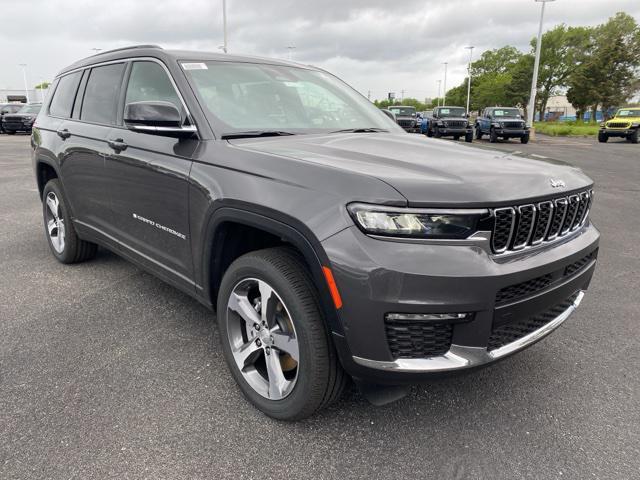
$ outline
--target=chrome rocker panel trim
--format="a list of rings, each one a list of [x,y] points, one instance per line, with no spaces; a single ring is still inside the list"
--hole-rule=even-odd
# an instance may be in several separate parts
[[[516,352],[536,342],[549,334],[556,329],[572,314],[582,301],[585,292],[581,290],[573,303],[565,311],[541,328],[515,341],[497,349],[488,352],[486,348],[451,345],[450,349],[445,355],[421,359],[398,359],[394,361],[381,361],[362,358],[354,355],[353,360],[360,365],[370,368],[389,371],[415,373],[433,373],[460,370],[478,366],[489,363]]]

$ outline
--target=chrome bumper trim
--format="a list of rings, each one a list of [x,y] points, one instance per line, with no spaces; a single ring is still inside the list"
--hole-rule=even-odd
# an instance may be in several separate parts
[[[572,314],[582,301],[585,291],[580,291],[573,304],[551,321],[539,329],[511,343],[497,349],[488,352],[486,348],[462,346],[453,344],[448,352],[441,356],[419,359],[398,359],[394,361],[381,361],[362,358],[354,355],[353,360],[358,364],[370,368],[397,372],[418,373],[433,373],[460,370],[490,363],[524,348],[548,335],[557,328]]]

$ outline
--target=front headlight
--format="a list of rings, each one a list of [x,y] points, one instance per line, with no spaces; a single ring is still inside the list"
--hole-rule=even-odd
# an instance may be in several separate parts
[[[431,209],[397,208],[358,203],[348,204],[348,210],[357,225],[366,233],[376,235],[433,239],[465,239],[477,231],[478,223],[488,212],[483,209]]]
[[[600,123],[600,127],[604,127],[602,128],[606,127],[606,123],[605,122],[601,122],[603,123]]]

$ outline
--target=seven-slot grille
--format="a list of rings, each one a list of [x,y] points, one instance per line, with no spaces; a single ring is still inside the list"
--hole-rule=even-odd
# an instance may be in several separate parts
[[[607,128],[627,128],[629,127],[629,123],[625,122],[611,122],[607,124]]]
[[[496,209],[493,211],[495,222],[492,237],[492,248],[494,253],[501,253],[520,250],[528,246],[540,244],[544,241],[552,241],[564,236],[578,229],[586,220],[592,200],[592,191],[585,191],[570,196],[557,198],[537,203]]]
[[[398,125],[402,127],[411,127],[415,126],[415,121],[413,120],[409,120],[399,119],[398,121]]]
[[[450,120],[445,122],[445,125],[449,127],[450,127],[460,128],[468,126],[466,121],[456,120]]]

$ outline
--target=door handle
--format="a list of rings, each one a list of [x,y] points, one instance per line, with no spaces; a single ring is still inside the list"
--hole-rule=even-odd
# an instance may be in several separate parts
[[[56,132],[59,137],[64,140],[70,137],[71,136],[71,132],[69,132],[69,130],[65,128],[66,129],[57,130]]]
[[[118,153],[127,149],[128,145],[129,144],[125,143],[123,139],[119,138],[114,140],[110,140],[107,142],[110,147]]]

